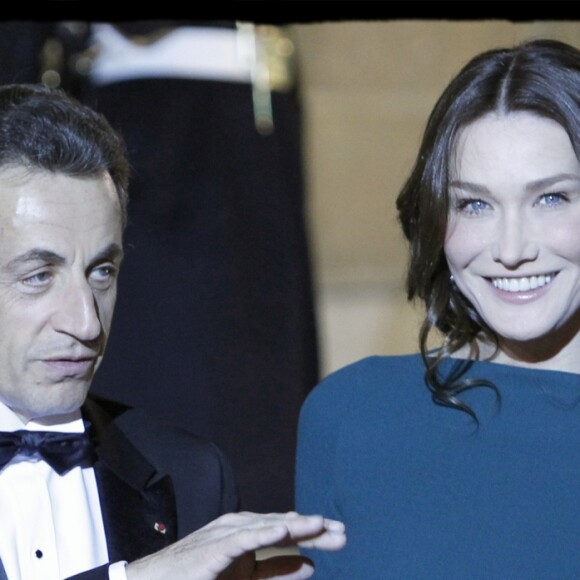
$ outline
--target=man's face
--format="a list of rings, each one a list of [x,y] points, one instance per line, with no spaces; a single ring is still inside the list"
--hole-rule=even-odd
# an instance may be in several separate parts
[[[116,296],[117,273],[122,256],[122,222],[120,206],[113,182],[108,174],[95,178],[78,178],[56,173],[4,166],[0,170],[0,399],[25,420],[73,411],[83,403],[95,371],[103,355],[111,324]]]

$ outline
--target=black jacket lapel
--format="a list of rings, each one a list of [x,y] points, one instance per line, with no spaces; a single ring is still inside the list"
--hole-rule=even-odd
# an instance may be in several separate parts
[[[95,442],[97,458],[94,468],[98,487],[110,561],[126,560],[131,561],[162,549],[177,540],[177,518],[174,492],[170,477],[159,473],[134,446],[114,422],[112,417],[97,403],[89,398],[83,407],[83,415],[91,424],[92,436]]]

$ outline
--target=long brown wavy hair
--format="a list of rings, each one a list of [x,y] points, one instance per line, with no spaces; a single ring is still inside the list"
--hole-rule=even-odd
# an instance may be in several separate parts
[[[486,324],[472,305],[458,290],[451,279],[444,251],[449,205],[449,169],[457,136],[462,129],[483,116],[495,111],[503,113],[526,111],[556,121],[566,130],[576,153],[580,159],[580,52],[577,48],[555,40],[542,39],[521,44],[513,48],[494,49],[480,54],[467,63],[447,86],[430,115],[413,169],[397,199],[399,219],[410,246],[410,256],[406,284],[408,300],[421,299],[426,305],[426,316],[420,331],[420,349],[426,368],[425,379],[435,403],[464,410],[477,420],[474,412],[457,395],[476,386],[487,386],[497,390],[495,385],[483,379],[461,379],[470,365],[479,358],[477,338],[483,338],[499,348],[498,336]],[[441,370],[441,363],[464,346],[470,346],[469,360],[456,359],[444,375]],[[434,328],[444,334],[441,347],[430,353],[427,345]]]

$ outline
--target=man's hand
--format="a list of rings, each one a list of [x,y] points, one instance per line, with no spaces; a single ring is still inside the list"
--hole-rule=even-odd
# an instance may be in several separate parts
[[[256,561],[255,550],[270,547],[296,546],[326,550],[339,550],[346,544],[345,529],[343,523],[318,516],[305,516],[292,512],[285,514],[259,514],[247,512],[224,515],[172,545],[152,555],[130,563],[126,569],[128,580],[300,580],[311,577],[314,567],[310,560],[300,555],[284,555]]]

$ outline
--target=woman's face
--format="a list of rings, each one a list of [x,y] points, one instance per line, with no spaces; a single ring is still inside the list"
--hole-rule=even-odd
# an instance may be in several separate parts
[[[450,270],[458,287],[504,344],[519,343],[558,336],[558,331],[576,320],[575,314],[580,311],[580,165],[566,131],[554,121],[525,112],[504,114],[490,114],[467,126],[459,135],[450,169],[450,213],[444,249]]]

